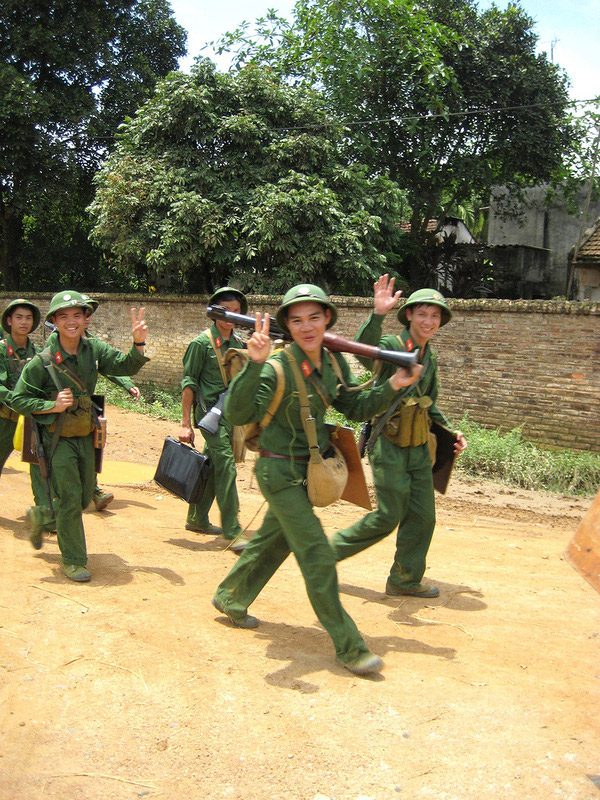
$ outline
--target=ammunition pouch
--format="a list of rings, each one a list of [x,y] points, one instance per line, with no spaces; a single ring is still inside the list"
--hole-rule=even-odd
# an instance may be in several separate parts
[[[0,418],[9,420],[17,423],[19,417],[18,413],[14,411],[4,404],[0,404]]]
[[[90,396],[80,396],[74,398],[73,405],[63,412],[64,419],[59,431],[59,436],[67,438],[80,437],[84,437],[90,434],[95,428],[95,421],[92,414],[92,402]],[[53,433],[56,431],[60,416],[55,421],[48,426],[48,431]]]
[[[430,423],[428,410],[432,403],[431,397],[426,396],[410,397],[403,401],[396,412],[391,416],[384,427],[382,432],[385,437],[395,445],[399,447],[413,447],[422,445],[428,442]]]

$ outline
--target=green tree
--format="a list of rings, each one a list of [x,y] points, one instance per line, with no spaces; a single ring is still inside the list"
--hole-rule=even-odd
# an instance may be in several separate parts
[[[232,280],[247,291],[282,292],[298,281],[314,281],[338,292],[367,292],[374,277],[382,270],[397,266],[404,242],[397,224],[403,195],[387,177],[367,177],[365,166],[339,158],[348,131],[330,124],[318,93],[299,90],[277,80],[272,71],[250,67],[233,74],[221,75],[208,60],[198,63],[190,76],[174,73],[158,85],[155,96],[121,130],[116,148],[97,175],[97,194],[89,209],[94,223],[92,238],[110,253],[110,261],[126,274],[147,275],[147,281],[179,290],[205,291]]]
[[[91,198],[90,183],[93,174],[112,143],[116,126],[152,93],[157,79],[177,67],[177,58],[185,53],[185,31],[175,23],[167,0],[29,0],[3,0],[0,11],[0,274],[5,289],[19,289],[24,237],[36,225],[44,229],[47,207],[60,208],[61,201],[68,197],[70,206],[79,195],[79,215]]]
[[[320,89],[334,113],[347,125],[352,135],[348,141],[349,157],[361,160],[375,174],[387,174],[406,191],[411,215],[411,235],[419,245],[425,242],[427,221],[474,198],[488,197],[492,185],[523,186],[552,179],[561,170],[564,156],[575,148],[578,138],[567,116],[567,77],[542,54],[537,54],[533,20],[518,5],[479,11],[474,0],[458,0],[450,4],[441,0],[423,0],[417,5],[410,0],[297,0],[292,25],[272,14],[258,21],[254,29],[249,24],[222,39],[221,49],[236,51],[239,64],[251,61],[268,65],[289,80]]]

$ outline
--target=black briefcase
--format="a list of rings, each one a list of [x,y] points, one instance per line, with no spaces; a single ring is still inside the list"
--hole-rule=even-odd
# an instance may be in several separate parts
[[[210,461],[206,456],[189,446],[171,437],[166,437],[154,478],[157,483],[165,489],[189,503],[199,503],[202,498],[210,468]]]

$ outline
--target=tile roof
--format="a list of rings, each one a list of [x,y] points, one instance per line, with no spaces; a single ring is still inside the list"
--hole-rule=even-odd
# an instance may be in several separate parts
[[[600,262],[600,217],[593,226],[586,231],[580,248],[577,257],[577,261]]]

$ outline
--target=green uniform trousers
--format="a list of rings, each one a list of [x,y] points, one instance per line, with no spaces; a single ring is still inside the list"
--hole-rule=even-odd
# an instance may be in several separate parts
[[[378,503],[378,508],[347,529],[336,532],[332,540],[332,546],[338,561],[358,553],[389,535],[398,525],[395,556],[389,577],[390,583],[399,588],[411,588],[420,583],[426,569],[426,557],[431,541],[435,525],[435,501],[430,457],[427,444],[416,447],[398,447],[381,435],[377,440],[370,457]]]
[[[2,470],[13,449],[13,439],[17,422],[4,418],[0,418],[0,475]]]
[[[333,640],[337,657],[342,661],[351,662],[369,651],[354,622],[341,605],[334,556],[319,520],[314,512],[303,483],[306,472],[306,463],[292,465],[288,460],[258,458],[256,465],[256,476],[261,490],[270,507],[261,526],[244,550],[235,566],[218,588],[215,597],[221,607],[234,619],[241,619],[247,614],[247,609],[289,554],[294,553],[303,576],[310,602],[320,622]]]
[[[36,506],[45,508],[44,517],[47,521],[45,529],[51,531],[55,531],[56,527],[49,510],[46,488],[44,479],[42,478],[39,466],[36,464],[30,464],[30,477],[34,503]],[[0,418],[0,474],[13,449],[13,438],[17,423],[8,419]]]
[[[51,460],[51,483],[55,500],[54,505],[58,543],[62,556],[63,563],[86,567],[87,559],[86,543],[82,517],[82,511],[88,506],[92,499],[95,480],[95,458],[92,434],[84,437],[60,437]],[[46,453],[51,452],[52,434],[44,431],[43,436]]]
[[[206,527],[209,523],[209,512],[215,497],[220,511],[223,534],[226,539],[233,539],[241,533],[241,527],[238,519],[239,511],[239,500],[237,491],[236,480],[237,471],[232,446],[233,428],[221,420],[216,434],[203,433],[206,443],[203,453],[209,457],[211,463],[211,467],[200,504],[189,504],[187,523],[195,527]]]

